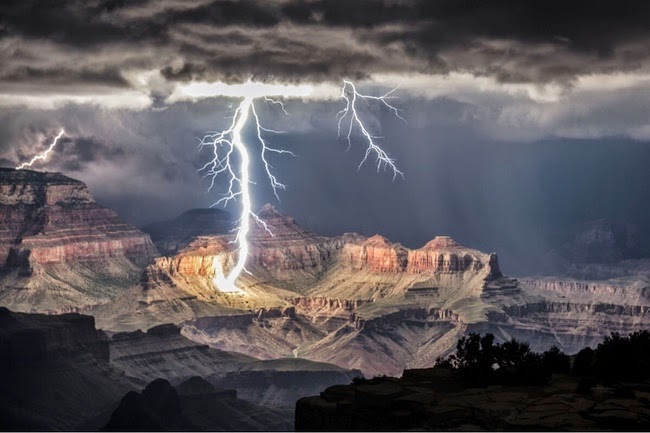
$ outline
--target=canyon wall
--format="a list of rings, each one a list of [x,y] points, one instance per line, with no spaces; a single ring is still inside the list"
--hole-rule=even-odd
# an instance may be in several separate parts
[[[157,253],[149,237],[121,219],[115,212],[96,203],[84,183],[57,173],[44,173],[26,170],[0,169],[0,303],[18,311],[63,311],[109,301],[138,281],[143,268],[152,262]]]

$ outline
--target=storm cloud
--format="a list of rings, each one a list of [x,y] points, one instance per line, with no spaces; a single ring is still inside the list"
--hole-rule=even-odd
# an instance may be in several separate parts
[[[637,1],[572,1],[523,2],[512,0],[487,1],[365,0],[266,1],[262,2],[225,0],[107,1],[4,1],[0,7],[1,52],[4,60],[0,72],[3,90],[18,92],[20,83],[46,83],[51,86],[79,85],[93,88],[136,87],[129,77],[131,71],[157,70],[168,80],[242,81],[248,79],[275,81],[338,81],[343,76],[358,78],[384,73],[444,73],[462,71],[481,76],[491,76],[503,82],[568,83],[579,74],[648,71],[650,5]]]
[[[507,270],[534,271],[536,260],[559,239],[586,220],[604,217],[635,222],[649,241],[650,231],[642,226],[650,217],[647,201],[650,158],[650,5],[642,1],[550,1],[380,0],[246,1],[224,0],[7,0],[0,3],[0,164],[12,167],[43,150],[62,126],[67,134],[41,169],[56,170],[86,181],[98,199],[138,225],[216,202],[219,186],[209,194],[198,170],[208,157],[197,149],[197,136],[225,126],[238,100],[224,97],[190,98],[180,92],[186,85],[197,82],[310,84],[319,90],[312,98],[284,100],[290,116],[261,100],[258,105],[263,123],[286,133],[272,138],[274,143],[295,152],[298,157],[273,160],[277,175],[288,187],[279,206],[313,229],[330,235],[352,230],[371,235],[377,232],[416,248],[436,234],[450,234],[466,244],[501,253]],[[336,112],[342,108],[337,99],[342,78],[354,79],[361,90],[378,95],[398,86],[395,101],[407,123],[399,121],[384,107],[365,107],[363,117],[407,177],[395,183],[369,166],[356,170],[364,152],[355,136],[351,150],[336,135]],[[260,182],[253,187],[257,205],[275,200],[270,189]]]

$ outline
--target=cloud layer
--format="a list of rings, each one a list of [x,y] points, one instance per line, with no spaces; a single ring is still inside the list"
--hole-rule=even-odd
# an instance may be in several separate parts
[[[310,97],[285,100],[290,117],[259,99],[260,114],[268,126],[288,132],[273,139],[299,154],[298,159],[273,161],[281,180],[289,185],[282,206],[315,229],[330,233],[352,230],[372,234],[375,230],[416,247],[434,234],[449,233],[472,245],[500,251],[510,258],[522,257],[533,244],[541,252],[555,229],[567,231],[577,221],[605,216],[646,220],[650,215],[642,197],[647,197],[650,125],[650,3],[639,1],[588,0],[532,2],[517,0],[263,0],[5,0],[0,5],[0,164],[11,167],[43,150],[61,126],[69,133],[42,167],[84,179],[102,202],[115,207],[131,221],[142,223],[217,201],[206,192],[196,171],[207,157],[196,150],[197,137],[226,125],[236,100],[223,83],[233,85],[251,80],[269,84],[308,85],[316,89]],[[399,122],[388,111],[370,106],[362,113],[373,133],[385,137],[382,143],[406,174],[406,181],[393,183],[367,167],[358,172],[359,146],[346,153],[346,145],[336,139],[337,96],[342,78],[352,78],[364,92],[378,94],[399,85],[396,101],[409,125]],[[261,182],[254,187],[258,204],[273,198]]]
[[[377,74],[443,74],[461,72],[509,83],[557,83],[569,86],[577,76],[595,73],[648,71],[650,5],[641,1],[571,1],[526,2],[503,0],[481,2],[449,0],[325,0],[303,1],[292,0],[248,1],[226,0],[133,0],[56,1],[10,0],[0,6],[0,51],[4,60],[0,69],[1,94],[25,97],[31,93],[96,98],[109,94],[147,91],[152,98],[165,91],[165,82],[210,81],[241,82],[251,78],[259,81],[306,82],[339,81],[343,76],[359,79]],[[162,80],[148,82],[145,74],[158,71]]]

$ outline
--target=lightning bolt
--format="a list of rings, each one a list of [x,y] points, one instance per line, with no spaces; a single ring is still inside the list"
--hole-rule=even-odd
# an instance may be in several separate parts
[[[45,160],[50,152],[54,149],[60,139],[65,133],[64,129],[62,128],[59,133],[54,139],[48,148],[43,152],[39,154],[32,158],[29,162],[25,162],[14,168],[17,170],[21,170],[32,166],[36,161],[41,160]]]
[[[199,149],[210,148],[212,152],[212,158],[197,171],[204,173],[203,179],[210,179],[208,191],[212,190],[218,177],[222,175],[226,177],[228,186],[226,194],[212,206],[226,205],[232,200],[241,200],[241,214],[237,222],[235,241],[237,245],[237,260],[227,276],[223,272],[225,256],[219,255],[214,258],[213,265],[215,272],[213,282],[217,289],[223,292],[245,294],[243,290],[237,286],[236,281],[243,272],[248,272],[245,267],[250,249],[247,238],[253,220],[273,237],[271,229],[252,209],[250,166],[251,158],[248,145],[242,137],[242,132],[249,121],[253,122],[256,134],[256,139],[260,147],[259,156],[265,171],[266,176],[275,196],[279,200],[278,190],[286,190],[286,185],[280,182],[274,174],[268,158],[270,154],[296,156],[290,151],[270,146],[264,134],[280,134],[284,132],[267,128],[262,125],[255,107],[255,99],[262,98],[267,102],[279,106],[284,113],[288,115],[283,102],[272,98],[273,96],[285,98],[300,96],[286,90],[284,85],[277,88],[268,90],[268,94],[247,94],[242,90],[243,98],[235,110],[231,123],[225,130],[209,133],[199,140]],[[339,137],[343,125],[347,131],[345,137],[350,147],[352,143],[352,135],[356,125],[367,143],[365,156],[360,163],[359,168],[373,155],[377,158],[377,169],[390,169],[393,173],[393,179],[404,174],[397,168],[395,161],[375,142],[380,138],[371,134],[362,121],[357,104],[361,101],[368,103],[374,101],[381,103],[398,117],[403,120],[399,110],[388,102],[396,88],[381,96],[370,96],[359,93],[351,81],[344,80],[341,96],[345,103],[345,107],[337,113]],[[252,87],[258,90],[259,84],[248,82]]]
[[[393,173],[393,180],[399,175],[403,178],[404,174],[397,167],[394,159],[390,158],[388,154],[374,141],[383,137],[378,136],[374,136],[367,130],[358,113],[357,105],[360,100],[367,102],[372,100],[381,102],[384,106],[391,110],[398,118],[405,122],[405,120],[400,114],[400,110],[388,103],[387,99],[394,98],[390,95],[397,90],[399,86],[393,89],[382,96],[374,96],[364,95],[358,92],[354,84],[348,80],[344,80],[341,93],[341,97],[345,102],[345,107],[337,113],[338,125],[338,136],[341,137],[341,130],[343,123],[349,121],[345,138],[348,143],[348,150],[351,146],[351,136],[356,124],[367,142],[367,146],[365,154],[358,167],[359,170],[372,154],[376,155],[377,170],[385,169],[389,168]]]

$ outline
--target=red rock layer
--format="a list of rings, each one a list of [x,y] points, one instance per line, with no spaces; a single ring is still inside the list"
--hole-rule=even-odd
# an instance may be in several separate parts
[[[386,239],[378,234],[372,237],[360,242],[345,243],[341,252],[341,258],[342,262],[356,270],[366,269],[378,273],[397,273],[402,272],[406,269],[408,256],[408,250],[400,245],[391,243]]]
[[[359,240],[345,243],[341,251],[340,258],[342,264],[357,270],[365,269],[377,273],[398,273],[403,272],[415,274],[426,273],[449,273],[478,272],[486,267],[490,267],[490,274],[494,276],[500,275],[497,256],[493,254],[486,254],[476,250],[465,248],[449,237],[445,236],[438,236],[421,248],[416,250],[410,250],[398,244],[394,244],[379,235],[363,240]]]
[[[340,246],[340,242],[335,239],[322,237],[298,225],[294,219],[279,212],[271,205],[267,203],[258,214],[268,227],[268,231],[260,224],[254,223],[249,238],[251,246],[249,263],[255,264],[271,270],[295,270],[306,269],[319,271],[323,270],[332,259],[332,255]]]
[[[123,221],[111,210],[97,204],[84,183],[56,173],[42,173],[23,170],[19,171],[2,169],[0,173],[0,266],[21,266],[27,264],[47,265],[68,262],[97,262],[114,257],[125,257],[139,265],[145,265],[150,262],[156,253],[149,237]]]
[[[471,271],[477,272],[490,264],[491,256],[475,250],[467,249],[461,246],[452,239],[445,236],[440,236],[435,238],[420,249],[409,251],[407,272],[412,273],[434,272],[441,273],[449,273]]]
[[[486,254],[479,251],[463,247],[448,236],[438,236],[418,250],[410,250],[379,235],[368,238],[353,234],[330,238],[316,235],[298,225],[294,219],[279,213],[272,205],[265,205],[257,215],[266,223],[268,230],[262,224],[254,223],[248,239],[250,246],[249,266],[260,266],[271,272],[298,270],[322,272],[335,262],[356,271],[365,270],[375,273],[409,273],[413,274],[430,273],[457,273],[487,271],[489,276],[496,277],[500,275],[496,254]],[[172,275],[176,272],[187,275],[214,276],[213,259],[222,254],[222,264],[226,270],[237,259],[233,253],[233,235],[225,236],[206,236],[197,238],[186,248],[168,260],[159,260],[156,265],[166,268]]]

